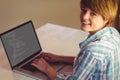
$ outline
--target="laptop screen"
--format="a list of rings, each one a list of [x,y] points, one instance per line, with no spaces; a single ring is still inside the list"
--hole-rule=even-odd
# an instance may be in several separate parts
[[[13,67],[25,60],[30,57],[36,54],[36,53],[41,51],[42,50],[41,48],[36,34],[35,31],[32,21],[29,21],[25,23],[21,25],[20,25],[17,27],[6,32],[1,34],[1,40],[3,44],[4,48],[6,52],[11,65]]]

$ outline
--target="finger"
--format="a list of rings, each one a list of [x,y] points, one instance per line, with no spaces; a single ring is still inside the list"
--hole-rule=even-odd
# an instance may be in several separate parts
[[[40,67],[36,64],[32,63],[31,65],[37,68],[38,68]]]
[[[32,61],[32,63],[37,64],[42,62],[41,59],[36,59]]]
[[[38,62],[39,60],[40,59],[35,59],[31,62]]]
[[[32,61],[31,65],[37,67],[37,63],[33,62]]]

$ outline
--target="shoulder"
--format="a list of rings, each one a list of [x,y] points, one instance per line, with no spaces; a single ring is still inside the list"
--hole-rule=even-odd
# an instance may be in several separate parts
[[[104,42],[96,41],[94,42],[92,42],[83,49],[85,50],[83,50],[86,55],[88,56],[89,55],[95,58],[100,61],[106,59],[108,59],[108,61],[111,57],[112,53],[114,53],[114,49],[110,46],[114,45],[108,42]]]
[[[98,40],[100,41],[95,41],[88,44],[85,48],[85,50],[98,53],[108,53],[112,51],[113,51],[114,47],[114,44],[108,41],[102,40]],[[109,50],[109,51],[108,52],[108,50]]]
[[[97,33],[96,36],[97,36],[95,40],[89,43],[86,47],[87,49],[91,51],[92,49],[92,51],[96,51],[102,53],[106,53],[104,52],[109,53],[109,50],[111,52],[112,51],[119,47],[120,47],[119,43],[120,41],[120,35],[115,28],[111,27],[106,27],[106,28]],[[102,32],[102,34],[99,33]]]

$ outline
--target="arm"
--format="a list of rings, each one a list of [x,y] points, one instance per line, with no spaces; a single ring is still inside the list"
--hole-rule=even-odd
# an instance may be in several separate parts
[[[77,67],[73,76],[77,75],[79,77],[76,79],[80,80],[78,79],[82,80],[86,80],[89,79],[91,75],[94,75],[94,71],[95,72],[97,68],[96,69],[97,61],[96,57],[92,54],[94,52],[91,52],[87,51],[82,57],[80,62],[78,64],[77,62]]]
[[[62,62],[70,64],[73,64],[74,60],[75,57],[73,56],[68,56],[56,55],[52,53],[47,52],[43,52],[42,57],[43,58],[47,61],[50,62]]]
[[[39,69],[41,71],[45,73],[50,79],[51,80],[56,80],[54,79],[62,80],[63,78],[63,80],[67,77],[68,77],[68,79],[67,80],[71,79],[72,80],[80,80],[78,79],[83,80],[84,80],[88,78],[89,75],[93,73],[95,68],[96,60],[93,56],[93,55],[90,54],[92,53],[87,52],[86,55],[84,55],[81,62],[77,64],[77,68],[76,68],[74,73],[70,74],[69,77],[68,76],[69,75],[65,76],[61,75],[63,76],[59,75],[58,74],[43,58],[37,59],[33,61],[32,65]]]
[[[74,62],[75,57],[73,56],[58,56],[59,61],[62,62],[70,64],[73,64]]]
[[[45,72],[50,79],[51,80],[53,80],[57,77],[57,73],[50,65],[46,70]]]
[[[80,55],[81,54],[79,58],[77,58],[75,63],[77,64],[75,65],[74,66],[74,72],[70,77],[69,75],[68,80],[70,79],[73,80],[71,79],[75,80],[73,79],[78,80],[84,80],[93,79],[91,80],[98,79],[96,80],[102,79],[104,78],[105,80],[109,78],[108,77],[107,75],[109,74],[105,73],[109,71],[107,71],[108,69],[107,70],[108,64],[108,59],[107,61],[106,56],[110,57],[109,56],[111,55],[105,55],[107,54],[105,53],[110,53],[114,52],[110,49],[106,50],[107,48],[104,46],[101,47],[101,45],[92,45],[87,47],[86,46],[86,50],[85,48],[83,52],[81,49]],[[108,76],[111,77],[113,76]],[[111,51],[108,51],[109,50]]]
[[[61,80],[61,77],[66,80],[86,80],[90,79],[91,75],[93,75],[97,68],[96,67],[97,61],[95,57],[92,53],[93,52],[86,51],[85,54],[82,55],[81,58],[77,59],[77,63],[76,61],[77,65],[74,66],[74,73],[73,71],[71,75],[66,75],[68,76],[64,75],[61,75],[61,74],[58,76],[57,77],[58,80]]]
[[[34,66],[41,71],[47,75],[50,79],[50,80],[54,80],[56,78],[57,74],[57,73],[46,61],[42,58],[38,59],[36,59],[30,64]]]

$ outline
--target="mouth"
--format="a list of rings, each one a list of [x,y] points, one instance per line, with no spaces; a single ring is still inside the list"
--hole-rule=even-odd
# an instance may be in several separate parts
[[[87,25],[91,25],[91,23],[90,22],[82,21],[82,24]]]

